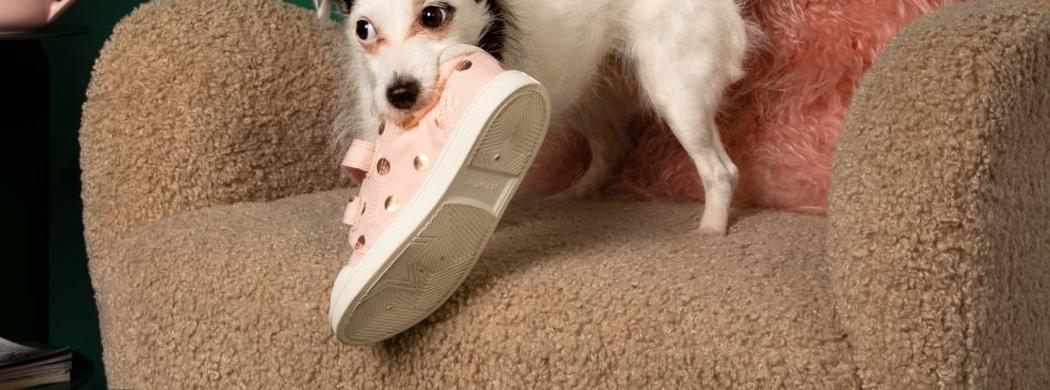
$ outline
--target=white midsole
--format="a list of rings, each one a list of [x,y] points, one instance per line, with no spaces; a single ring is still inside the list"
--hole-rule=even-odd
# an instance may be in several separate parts
[[[540,84],[524,73],[516,71],[507,71],[497,76],[478,94],[453,132],[429,177],[425,180],[415,198],[400,217],[390,225],[356,267],[344,266],[333,285],[329,312],[331,327],[337,334],[339,323],[358,296],[370,286],[396,259],[396,255],[405,249],[410,240],[428,219],[448,192],[459,172],[465,165],[491,115],[513,93],[525,87]]]

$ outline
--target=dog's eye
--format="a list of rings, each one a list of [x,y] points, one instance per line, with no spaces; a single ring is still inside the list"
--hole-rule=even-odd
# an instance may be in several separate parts
[[[447,7],[443,7],[438,5],[431,5],[423,8],[420,18],[420,23],[427,28],[435,29],[441,27],[448,21],[450,13]]]
[[[361,41],[368,42],[376,38],[376,31],[374,27],[370,21],[362,19],[356,23],[356,35]]]

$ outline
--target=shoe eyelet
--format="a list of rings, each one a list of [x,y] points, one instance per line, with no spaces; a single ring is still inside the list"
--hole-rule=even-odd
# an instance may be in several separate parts
[[[377,163],[377,167],[376,167],[378,175],[386,175],[390,172],[391,166],[390,161],[385,158],[381,158]]]
[[[425,170],[429,164],[429,158],[424,154],[420,154],[414,158],[413,162],[413,166],[415,170],[421,172]]]
[[[359,250],[363,248],[366,244],[366,240],[364,236],[362,235],[363,236],[359,236],[354,246],[355,249]]]
[[[397,211],[399,207],[399,205],[395,197],[393,196],[388,196],[385,202],[385,208],[387,211],[392,213]]]
[[[361,215],[364,215],[367,209],[367,202],[362,201],[361,210]]]
[[[456,70],[459,71],[464,71],[468,70],[473,67],[472,66],[473,64],[471,60],[464,60],[457,65]]]
[[[381,122],[378,129],[378,135],[383,135],[385,131],[386,124],[385,122]]]

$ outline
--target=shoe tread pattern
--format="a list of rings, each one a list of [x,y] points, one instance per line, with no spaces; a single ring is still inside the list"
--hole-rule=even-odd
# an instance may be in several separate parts
[[[488,126],[480,144],[475,150],[470,160],[470,167],[497,172],[513,176],[518,176],[524,173],[535,152],[537,144],[541,142],[545,132],[543,128],[546,124],[546,106],[543,96],[537,91],[527,89],[517,93]]]
[[[495,223],[495,218],[490,212],[470,206],[449,204],[440,209],[422,231],[406,248],[399,257],[362,299],[351,319],[350,329],[354,329],[351,338],[365,343],[390,337],[423,320],[444,303],[459,286],[473,267]]]

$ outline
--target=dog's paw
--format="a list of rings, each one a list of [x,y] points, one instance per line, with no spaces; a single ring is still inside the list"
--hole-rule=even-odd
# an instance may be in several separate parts
[[[699,226],[695,231],[701,235],[708,236],[725,236],[728,232],[728,219],[723,219],[703,218]]]
[[[576,193],[571,191],[564,191],[555,193],[550,196],[543,199],[544,201],[551,202],[561,203],[570,202],[580,202],[589,201],[594,199],[594,197],[590,197],[585,194]]]
[[[567,202],[572,201],[571,197],[565,192],[560,192],[555,194],[549,195],[542,198],[542,201],[549,202]]]
[[[695,228],[695,232],[703,236],[727,236],[727,230],[725,227],[709,226],[704,226],[702,225],[696,229]]]

